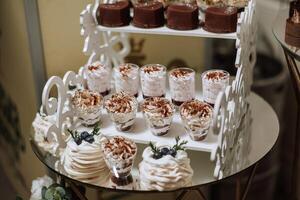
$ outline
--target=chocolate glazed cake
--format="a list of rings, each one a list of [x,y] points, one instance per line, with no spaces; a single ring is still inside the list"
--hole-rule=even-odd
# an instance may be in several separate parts
[[[133,25],[137,27],[144,28],[151,28],[160,27],[164,25],[164,8],[162,3],[153,1],[155,2],[144,2],[135,4],[134,6]]]
[[[97,15],[98,24],[109,27],[117,27],[129,25],[131,19],[130,16],[130,5],[128,1],[124,1],[120,1],[115,3],[109,4],[100,4],[97,13],[96,17]]]
[[[196,29],[199,25],[199,13],[198,6],[191,4],[173,4],[167,7],[167,26],[172,29],[179,30],[189,30]]]
[[[293,16],[287,19],[286,21],[286,25],[285,42],[288,43],[290,45],[297,47],[300,47],[300,12],[298,12],[295,8],[294,11]]]
[[[217,33],[229,33],[236,32],[237,24],[238,12],[237,8],[233,7],[211,7],[206,10],[205,20],[205,24],[204,29],[207,31]]]

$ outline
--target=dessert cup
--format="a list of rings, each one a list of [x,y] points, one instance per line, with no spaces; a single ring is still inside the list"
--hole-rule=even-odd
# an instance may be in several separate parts
[[[169,83],[172,101],[174,105],[179,106],[186,101],[194,100],[195,96],[195,71],[189,68],[177,68],[170,71],[169,76]]]
[[[82,119],[82,124],[85,126],[91,126],[99,122],[101,118],[102,108],[103,102],[103,98],[99,93],[90,91],[88,90],[77,90],[73,96],[71,102],[72,108],[74,111],[75,116],[77,116],[81,121]]]
[[[229,84],[230,80],[230,74],[227,72],[223,70],[210,70],[203,72],[201,76],[202,80],[203,96],[204,101],[212,105],[213,106],[217,97],[220,92],[224,91]]]
[[[101,148],[103,152],[105,161],[107,165],[110,170],[112,177],[111,176],[111,181],[119,186],[125,186],[132,183],[133,181],[131,174],[132,167],[137,153],[137,148],[136,144],[132,141],[123,137],[119,136],[117,136],[110,139],[106,138],[102,138],[101,143]]]
[[[122,92],[122,91],[134,96],[137,98],[138,97],[139,83],[139,68],[137,65],[129,63],[125,63],[127,64],[122,64],[117,67],[114,68],[115,88],[117,93],[118,92]]]
[[[87,81],[87,86],[89,90],[93,91],[98,92],[103,96],[104,96],[108,95],[111,89],[111,68],[105,64],[102,63],[98,61],[90,65],[85,68],[85,72]]]
[[[138,104],[138,103],[135,97],[124,92],[120,92],[115,94],[114,94],[109,98],[105,101],[105,107],[111,119],[114,123],[118,131],[127,131],[131,129],[135,121]]]
[[[143,66],[140,71],[141,85],[143,96],[144,98],[153,97],[164,97],[166,92],[166,67],[162,65],[158,64],[150,64]]]
[[[183,103],[180,107],[180,115],[183,123],[187,132],[192,140],[199,141],[201,141],[205,139],[208,133],[210,126],[212,122],[213,113],[213,109],[209,104],[196,100],[192,100],[194,101],[190,101]]]
[[[121,1],[116,1],[113,3],[106,3],[100,4],[96,14],[97,20],[99,25],[110,27],[119,27],[129,25],[131,19],[130,14],[130,5],[129,1],[125,0]]]
[[[163,4],[157,1],[147,1],[143,2],[137,3],[134,6],[133,25],[137,27],[144,28],[153,28],[160,27],[164,25],[164,9]]]
[[[190,165],[190,160],[187,153],[183,150],[178,150],[174,156],[170,155],[165,155],[159,158],[155,158],[154,154],[151,148],[147,147],[144,151],[142,156],[143,160],[139,165],[140,190],[154,190],[163,191],[174,190],[179,188],[188,187],[192,185],[193,170]],[[163,144],[156,144],[156,148],[158,149],[167,148],[171,148]]]
[[[170,101],[165,98],[161,97],[152,97],[144,100],[141,105],[143,114],[152,133],[157,136],[161,136],[167,134],[170,128],[172,121],[174,112],[174,108]]]
[[[172,29],[179,30],[190,30],[198,28],[199,24],[199,10],[197,5],[195,4],[173,3],[175,4],[173,4],[169,5],[167,9],[167,26]]]
[[[77,180],[92,184],[98,185],[103,187],[108,183],[109,177],[109,170],[105,162],[103,153],[101,149],[100,140],[100,135],[94,137],[94,142],[90,143],[86,141],[81,141],[83,143],[77,144],[72,137],[67,143],[66,149],[61,157],[60,161],[63,168],[66,173],[73,178]]]

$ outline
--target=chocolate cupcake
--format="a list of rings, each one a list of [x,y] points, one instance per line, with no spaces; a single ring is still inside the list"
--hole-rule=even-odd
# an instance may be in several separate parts
[[[129,25],[131,19],[130,16],[130,6],[129,2],[126,0],[124,1],[120,1],[110,4],[106,3],[104,4],[100,4],[96,14],[98,23],[99,24],[103,26],[112,27],[117,27]]]
[[[164,9],[163,4],[159,2],[154,1],[152,2],[148,2],[138,3],[134,5],[133,25],[137,27],[144,28],[151,28],[160,27],[164,25]]]
[[[199,11],[197,6],[192,4],[173,4],[167,7],[167,26],[172,29],[179,30],[189,30],[196,29],[199,25]]]
[[[204,29],[207,31],[217,33],[229,33],[236,32],[237,24],[238,12],[237,8],[233,7],[209,7],[211,8],[207,8],[205,18],[205,24]]]
[[[292,17],[288,18],[286,21],[286,27],[285,38],[285,42],[290,45],[297,47],[300,47],[300,12],[297,11],[297,9],[294,9],[294,13]]]

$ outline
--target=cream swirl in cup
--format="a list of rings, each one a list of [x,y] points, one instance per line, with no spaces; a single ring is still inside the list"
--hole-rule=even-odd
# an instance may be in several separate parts
[[[209,104],[196,100],[192,100],[194,101],[190,101],[183,103],[180,107],[180,115],[186,130],[192,139],[197,141],[205,139],[208,133],[208,131],[212,122],[213,110],[213,109]]]
[[[158,64],[149,64],[144,66],[143,66],[140,71],[141,84],[143,95],[144,98],[153,97],[161,97],[165,96],[166,90],[166,67],[162,65]]]
[[[86,76],[88,89],[92,91],[98,92],[103,96],[104,96],[108,95],[111,89],[111,68],[108,66],[98,61],[90,65],[85,68],[85,74]]]
[[[161,136],[167,134],[170,128],[172,121],[174,112],[174,108],[170,101],[168,99],[161,97],[153,97],[145,99],[142,103],[141,108],[145,118],[151,130],[151,131],[154,135]]]
[[[114,94],[109,98],[105,101],[105,107],[111,119],[115,124],[117,129],[120,131],[126,131],[130,129],[133,125],[135,121],[138,104],[138,103],[135,97],[124,92],[120,92]]]
[[[101,115],[102,110],[103,98],[99,93],[90,91],[88,90],[77,90],[73,96],[71,101],[72,103],[72,107],[76,116],[80,119],[82,120],[83,125],[85,125],[90,126],[95,124],[100,121]]]
[[[110,139],[106,138],[102,138],[101,141],[101,147],[103,152],[105,156],[105,160],[113,176],[117,178],[117,179],[129,176],[132,168],[135,157],[137,152],[137,148],[136,144],[132,141],[126,138],[119,136],[117,136]]]
[[[139,68],[137,65],[129,63],[125,63],[127,64],[122,64],[114,68],[115,88],[117,93],[122,91],[127,93],[136,97],[138,96],[139,82]]]

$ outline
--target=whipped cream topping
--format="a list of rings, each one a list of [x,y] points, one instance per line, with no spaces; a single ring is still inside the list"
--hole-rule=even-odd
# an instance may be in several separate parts
[[[171,71],[169,77],[169,82],[171,94],[171,98],[176,101],[183,102],[191,100],[195,98],[195,73],[192,69],[184,68],[179,68]]]
[[[109,112],[116,113],[129,113],[136,110],[137,108],[137,101],[135,97],[128,94],[124,92],[114,93],[109,99],[108,98],[105,102],[105,107]]]
[[[190,160],[186,152],[181,150],[177,151],[176,157],[169,155],[164,156],[159,159],[153,159],[153,153],[150,147],[147,147],[144,151],[142,156],[144,160],[139,164],[140,180],[140,186],[142,190],[157,190],[162,191],[191,186],[192,182],[193,170],[190,165]]]
[[[139,85],[139,68],[138,66],[133,64],[127,63],[128,64],[123,64],[119,66],[114,68],[115,74],[115,84],[116,92],[120,92],[122,91],[126,92],[131,95],[135,95],[138,93]]]
[[[229,78],[229,74],[226,72],[222,70],[210,70],[212,71],[207,71],[204,76],[203,78],[211,81],[215,81],[224,80]]]
[[[106,138],[102,138],[101,143],[101,147],[103,152],[105,156],[105,160],[107,164],[111,170],[113,175],[118,178],[122,176],[126,176],[130,173],[133,163],[135,157],[137,152],[137,148],[136,144],[132,141],[126,138],[119,136],[117,136],[110,139]]]
[[[111,87],[110,83],[111,79],[111,68],[108,66],[98,61],[90,65],[85,68],[85,73],[86,75],[88,88],[93,91],[95,91],[101,93],[108,91]]]
[[[155,116],[161,118],[168,117],[174,114],[174,109],[170,101],[165,98],[159,97],[152,97],[144,100],[142,104],[142,111],[152,116]]]
[[[203,102],[197,100],[193,100],[193,101],[186,102],[181,106],[180,111],[181,116],[183,116],[187,118],[196,117],[200,118],[204,118],[211,117],[212,115],[212,108],[210,105]]]
[[[141,84],[142,90],[144,95],[150,97],[157,96],[161,96],[165,95],[166,91],[166,69],[164,66],[156,64],[150,64],[142,67],[141,70],[140,74],[141,80]]]
[[[71,177],[76,179],[82,181],[93,184],[103,186],[108,183],[109,171],[104,160],[104,156],[101,149],[100,140],[100,136],[94,136],[95,142],[91,143],[84,141],[79,145],[76,144],[72,137],[67,143],[66,149],[61,157],[61,163],[66,173],[68,173]]]
[[[102,104],[103,99],[101,95],[100,94],[96,92],[92,92],[88,90],[77,90],[72,98],[72,102],[74,106],[83,110],[86,110],[101,106]]]

